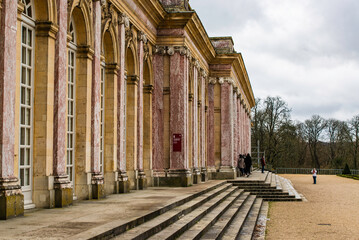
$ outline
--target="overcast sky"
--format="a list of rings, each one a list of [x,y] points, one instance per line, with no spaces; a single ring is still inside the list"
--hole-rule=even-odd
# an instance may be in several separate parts
[[[318,114],[325,118],[335,118],[341,120],[348,120],[359,113],[359,0],[190,0],[190,5],[198,14],[209,36],[232,36],[235,43],[235,50],[242,53],[250,79],[255,97],[280,96],[287,102],[292,111],[292,119],[303,121],[310,118],[314,114]]]

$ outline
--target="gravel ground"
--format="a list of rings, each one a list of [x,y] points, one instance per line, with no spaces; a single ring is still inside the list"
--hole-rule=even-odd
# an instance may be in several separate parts
[[[268,218],[266,239],[272,240],[283,239],[359,239],[359,181],[352,180],[336,176],[318,175],[316,185],[313,184],[311,175],[291,175],[287,174],[282,176],[292,181],[295,189],[307,199],[307,201],[301,202],[274,202],[270,203]]]

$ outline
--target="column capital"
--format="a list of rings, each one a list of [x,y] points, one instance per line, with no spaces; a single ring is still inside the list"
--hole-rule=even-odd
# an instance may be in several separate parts
[[[200,70],[201,75],[203,78],[207,78],[208,76],[207,72],[202,68]]]
[[[145,44],[146,44],[148,40],[147,37],[147,36],[144,32],[140,31],[139,31],[137,35],[137,40],[140,41],[141,41]]]
[[[229,84],[233,84],[234,82],[232,78],[228,77],[220,77],[218,81],[218,83],[222,85],[223,84],[226,82]]]
[[[215,77],[209,77],[209,84],[215,85],[217,82],[217,78]]]
[[[130,23],[129,18],[125,13],[119,13],[118,16],[118,25],[124,25],[126,29],[130,27]]]

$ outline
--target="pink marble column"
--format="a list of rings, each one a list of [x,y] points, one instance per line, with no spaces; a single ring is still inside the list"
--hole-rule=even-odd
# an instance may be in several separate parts
[[[4,220],[13,217],[23,215],[24,211],[24,200],[18,180],[15,176],[14,171],[14,144],[15,140],[14,136],[15,130],[15,100],[16,78],[16,58],[17,10],[17,1],[9,0],[3,0],[2,3],[0,25],[0,155],[0,203],[5,205],[0,206],[0,220]]]
[[[215,131],[214,126],[214,87],[216,82],[215,78],[210,78],[210,82],[208,85],[208,109],[207,138],[207,167],[213,169],[215,169],[215,142],[214,135]]]
[[[237,155],[242,154],[241,145],[241,140],[242,142],[241,135],[241,120],[240,118],[241,114],[240,110],[241,112],[240,98],[240,94],[238,94],[237,97]]]
[[[56,37],[55,58],[55,69],[54,92],[54,133],[53,152],[54,156],[53,163],[54,175],[56,178],[55,183],[62,185],[68,183],[68,177],[66,173],[66,111],[67,101],[66,97],[67,85],[67,75],[65,74],[67,71],[67,15],[68,17],[67,8],[67,3],[61,0],[57,0],[57,12],[59,29]]]
[[[165,51],[164,47],[157,47],[157,48],[153,57],[154,82],[153,97],[152,99],[153,123],[153,170],[158,172],[163,171],[165,167],[163,151],[163,136],[164,132],[163,105],[163,92],[164,70],[164,57]]]
[[[206,156],[206,137],[205,139],[206,133],[206,115],[205,111],[206,99],[205,93],[206,81],[206,74],[204,70],[202,69],[201,73],[200,82],[200,90],[201,94],[200,105],[200,155],[201,165],[202,181],[207,181]]]
[[[143,185],[145,181],[145,174],[143,168],[143,106],[144,108],[143,101],[143,77],[144,55],[144,44],[146,44],[147,40],[146,36],[143,32],[139,32],[138,35],[138,48],[139,70],[139,80],[137,89],[137,146],[137,168],[140,180],[139,184],[139,188],[142,189],[146,186]]]
[[[198,80],[199,64],[197,60],[196,59],[194,63],[193,74],[193,91],[192,112],[192,127],[191,131],[192,135],[192,153],[193,169],[193,174],[195,175],[199,175],[199,171],[198,152]],[[198,179],[196,178],[195,177],[194,182],[194,183],[198,183]]]
[[[170,163],[170,170],[184,170],[188,169],[188,150],[187,142],[188,134],[187,135],[188,118],[188,60],[186,55],[182,55],[180,52],[176,51],[173,53],[171,49],[169,50],[170,58],[170,103],[170,132],[171,140]],[[173,145],[173,138],[174,134],[180,134],[182,139],[181,146],[181,151],[173,151],[172,147]]]
[[[98,199],[104,196],[103,181],[103,175],[100,171],[100,146],[101,124],[101,67],[100,63],[101,51],[101,0],[93,0],[93,18],[94,40],[94,52],[92,64],[92,91],[91,100],[92,104],[91,119],[91,161],[92,183],[92,198]]]
[[[117,82],[118,86],[117,99],[118,103],[117,120],[117,161],[118,183],[118,192],[123,193],[129,191],[128,181],[128,177],[126,171],[126,164],[124,144],[125,138],[125,134],[124,130],[125,126],[125,111],[124,107],[125,101],[124,95],[126,86],[125,77],[125,53],[126,49],[125,42],[125,31],[129,26],[129,21],[128,17],[124,14],[119,14],[119,37],[119,52],[120,56],[119,71]]]
[[[235,87],[233,93],[233,146],[234,144],[233,153],[233,160],[235,168],[237,166],[238,154],[238,147],[237,149],[238,143],[238,136],[237,132],[238,128],[237,123],[237,87]]]
[[[221,85],[221,169],[233,168],[233,110],[233,87],[229,80],[225,80]]]

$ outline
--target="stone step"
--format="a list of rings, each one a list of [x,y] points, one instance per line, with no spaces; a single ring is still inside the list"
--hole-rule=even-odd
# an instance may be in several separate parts
[[[265,183],[270,185],[271,181],[272,172],[268,172],[268,173],[265,179]]]
[[[254,203],[252,208],[244,223],[243,227],[237,237],[237,239],[244,240],[251,240],[254,232],[257,221],[261,208],[263,201],[263,199],[259,198],[257,198]]]
[[[236,239],[244,225],[244,223],[250,212],[253,206],[256,199],[256,195],[250,195],[240,210],[231,223],[224,232],[222,237],[217,238],[220,239],[227,240],[231,240]],[[201,239],[213,239],[215,238],[211,238],[210,231],[209,233],[204,235]]]
[[[214,209],[206,215],[199,221],[189,229],[176,239],[185,240],[198,239],[206,233],[210,229],[220,226],[224,228],[230,223],[233,217],[240,210],[241,206],[245,200],[249,195],[241,190],[229,197]]]
[[[191,227],[208,213],[217,207],[221,203],[233,194],[239,191],[237,187],[231,187],[231,188],[222,193],[218,195],[201,206],[197,208],[188,214],[183,216],[177,221],[161,231],[154,235],[149,238],[150,239],[162,240],[163,239],[175,239],[185,232],[185,231]]]
[[[291,195],[286,195],[270,194],[260,194],[262,193],[255,194],[251,193],[251,195],[256,195],[257,197],[264,198],[272,198],[281,199],[286,198],[290,199],[291,198],[295,199],[295,196]]]
[[[214,198],[226,191],[233,188],[231,184],[221,184],[214,188],[210,188],[210,191],[201,191],[199,196],[199,193],[193,194],[196,197],[188,197],[189,201],[183,202],[180,203],[168,210],[162,213],[161,212],[157,213],[155,212],[152,214],[157,215],[147,219],[146,218],[142,219],[141,218],[142,222],[134,226],[130,226],[124,231],[120,232],[116,232],[111,236],[116,236],[115,240],[116,239],[143,239],[148,237],[160,231],[171,224],[176,221],[184,215],[189,213]]]
[[[253,195],[258,195],[262,194],[265,195],[280,195],[287,196],[290,194],[286,192],[270,191],[261,191],[263,190],[255,191],[246,191],[245,189],[245,192],[249,192]]]
[[[301,199],[293,198],[273,198],[267,197],[269,198],[263,198],[264,201],[273,202],[293,202],[302,201]]]
[[[217,221],[214,225],[209,228],[208,231],[199,239],[221,239],[227,229],[236,217],[239,212],[243,209],[248,199],[253,198],[247,193],[245,193],[241,195],[241,196]]]

